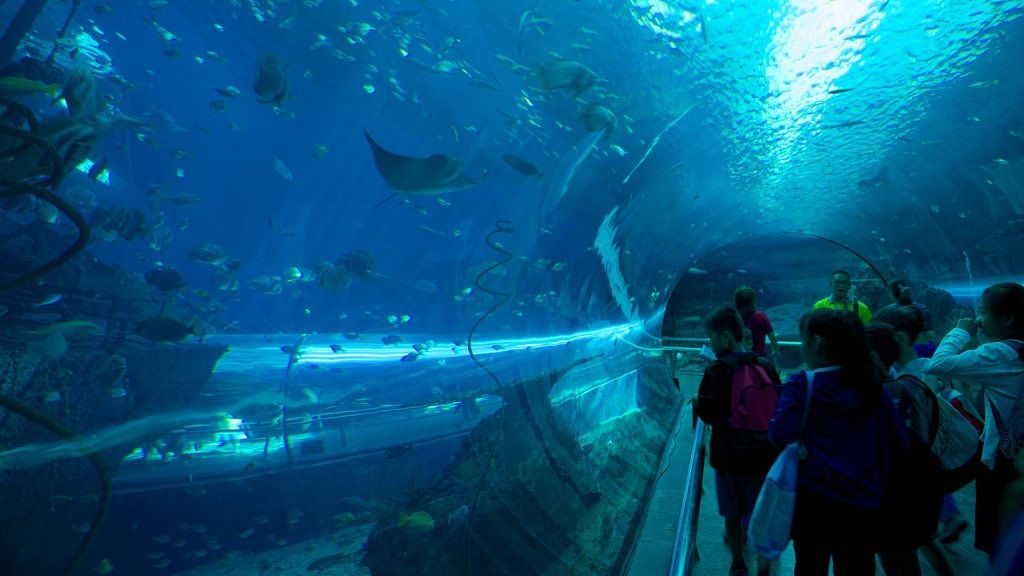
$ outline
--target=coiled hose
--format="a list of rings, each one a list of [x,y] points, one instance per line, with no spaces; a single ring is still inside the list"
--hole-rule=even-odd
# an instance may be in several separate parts
[[[38,146],[51,161],[50,175],[37,183],[33,183],[5,178],[0,173],[0,198],[29,194],[42,201],[50,203],[68,218],[78,228],[79,236],[77,240],[54,259],[7,282],[0,284],[0,294],[38,279],[60,267],[84,249],[90,238],[91,230],[83,217],[72,206],[51,191],[58,187],[64,174],[64,165],[62,157],[53,145],[38,135],[39,122],[27,107],[11,99],[0,97],[0,105],[6,109],[0,117],[0,134],[12,137],[21,141],[18,145],[0,152],[0,159],[13,158],[34,146]],[[96,450],[85,454],[96,470],[100,480],[101,490],[97,512],[75,555],[70,559],[63,572],[64,576],[70,576],[75,573],[91,547],[107,515],[111,499],[111,476],[106,462]],[[0,407],[21,415],[69,442],[81,442],[69,429],[45,414],[8,396],[0,394]],[[19,114],[28,126],[27,130],[16,127],[12,121]]]

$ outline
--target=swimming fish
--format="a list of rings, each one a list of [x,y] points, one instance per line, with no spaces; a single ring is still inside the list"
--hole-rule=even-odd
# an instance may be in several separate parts
[[[822,125],[821,128],[824,129],[834,129],[847,128],[862,125],[866,122],[862,120],[853,120],[855,121],[850,121],[827,125]]]
[[[399,516],[398,527],[407,527],[411,529],[427,531],[433,529],[434,525],[434,520],[427,511],[417,511],[409,514],[402,512]]]
[[[58,177],[62,178],[73,170],[87,158],[100,137],[100,132],[92,123],[79,121],[75,119],[61,119],[46,123],[39,128],[38,136],[53,145],[62,160],[62,171]],[[32,146],[10,159],[4,167],[4,177],[14,180],[37,177],[52,174],[52,160],[37,146]],[[71,106],[69,101],[69,111]]]
[[[468,518],[470,511],[469,507],[466,505],[462,505],[454,511],[448,516],[448,524],[458,523],[462,523]]]
[[[54,333],[40,340],[30,341],[27,345],[26,353],[29,357],[36,358],[43,361],[54,361],[60,358],[68,349],[68,342],[62,333]]]
[[[63,295],[59,293],[54,293],[48,295],[42,299],[38,302],[32,304],[31,308],[35,309],[57,303],[61,301],[63,297]]]
[[[380,174],[395,192],[419,195],[434,195],[463,189],[475,186],[483,182],[485,176],[475,180],[463,172],[463,161],[441,154],[434,154],[426,158],[417,158],[398,155],[384,149],[364,130],[365,135],[373,153],[375,164]]]
[[[237,88],[233,86],[227,86],[223,88],[216,88],[215,90],[220,94],[225,97],[234,98],[240,95],[241,91]]]
[[[524,175],[531,176],[543,177],[543,174],[533,164],[518,156],[511,154],[502,154],[501,159],[511,167]]]
[[[160,268],[155,268],[147,272],[144,276],[146,283],[163,292],[172,292],[186,285],[180,272],[173,268],[169,267],[162,267]]]
[[[599,104],[590,104],[580,112],[579,116],[588,131],[593,132],[601,130],[606,130],[604,138],[607,138],[617,127],[617,120],[614,114],[607,108]]]
[[[142,321],[138,324],[134,331],[137,335],[155,342],[180,342],[190,335],[195,335],[194,328],[181,323],[169,318],[159,316]]]
[[[45,84],[39,81],[15,76],[8,76],[0,78],[0,94],[15,96],[42,94],[47,94],[54,98],[58,98],[63,87],[59,84]]]
[[[544,90],[554,90],[567,89],[573,91],[573,99],[578,98],[584,92],[595,84],[597,80],[596,74],[584,65],[570,60],[560,59],[537,69],[536,74]]]
[[[274,104],[278,106],[282,106],[289,93],[289,85],[285,71],[277,57],[272,52],[261,55],[258,66],[256,78],[252,85],[253,90],[264,99],[258,101],[261,103]]]
[[[275,157],[274,162],[275,171],[283,178],[288,181],[292,181],[294,177],[290,169],[285,165],[283,161]]]
[[[109,165],[109,156],[104,156],[100,161],[93,164],[90,168],[87,175],[90,180],[96,181],[103,172],[106,171]]]
[[[138,208],[126,208],[120,207],[108,211],[101,208],[93,213],[93,230],[112,241],[117,234],[127,241],[132,241],[147,236],[152,229],[147,225],[146,215]]]
[[[884,166],[874,177],[865,180],[857,181],[857,187],[873,187],[890,183],[891,181],[888,166]]]
[[[56,334],[60,334],[64,338],[71,340],[83,339],[102,334],[103,331],[101,327],[91,322],[83,321],[66,321],[48,325],[38,329],[26,332],[27,335],[43,338]]]

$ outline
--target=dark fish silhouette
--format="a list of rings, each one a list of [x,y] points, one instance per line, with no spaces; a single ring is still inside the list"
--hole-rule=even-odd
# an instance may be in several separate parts
[[[590,104],[580,112],[579,116],[588,131],[594,132],[606,129],[605,138],[617,129],[617,120],[614,114],[607,108],[599,104]]]
[[[536,72],[543,90],[553,90],[568,89],[574,92],[573,98],[577,98],[596,83],[597,77],[595,73],[585,66],[577,62],[566,60],[557,60],[550,64],[542,66]]]
[[[464,173],[462,161],[443,154],[435,154],[425,158],[408,157],[395,154],[384,149],[364,130],[365,135],[372,151],[376,167],[381,175],[395,192],[418,195],[435,195],[471,187],[481,183],[483,179],[473,179]]]
[[[891,181],[888,166],[885,166],[873,177],[869,179],[859,181],[857,184],[860,187],[873,187],[890,183]]]
[[[195,335],[193,327],[188,326],[166,317],[159,316],[147,320],[141,321],[134,330],[136,334],[144,338],[157,342],[180,342],[190,335]]]
[[[538,170],[536,166],[520,157],[512,154],[503,154],[501,157],[504,162],[517,171],[528,176],[532,176],[543,177],[543,173]]]
[[[115,232],[128,242],[147,236],[152,229],[147,225],[145,213],[136,208],[121,208],[112,208],[108,211],[101,208],[94,212],[92,225],[95,231],[111,236]]]
[[[258,102],[263,103],[272,103],[280,107],[288,96],[289,88],[288,80],[285,71],[277,57],[272,52],[261,55],[258,66],[256,78],[252,85],[253,90],[264,99]]]
[[[824,129],[837,129],[853,127],[865,124],[865,121],[861,120],[855,120],[853,121],[843,122],[835,124],[824,125],[820,128]]]
[[[374,259],[370,253],[364,250],[360,250],[343,254],[336,262],[336,266],[343,267],[349,272],[358,277],[363,278],[369,278],[373,276],[376,268],[376,264]]]
[[[149,271],[145,275],[145,281],[150,285],[162,292],[172,292],[186,285],[180,272],[173,268],[166,267],[164,268],[156,268]]]

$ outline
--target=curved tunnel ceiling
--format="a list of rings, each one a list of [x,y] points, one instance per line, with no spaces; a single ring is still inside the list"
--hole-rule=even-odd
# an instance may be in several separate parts
[[[651,58],[641,79],[667,89],[658,79],[672,76],[679,98],[696,98],[698,105],[661,143],[637,174],[655,174],[647,181],[635,177],[625,190],[631,199],[616,216],[618,237],[637,277],[632,286],[646,286],[645,294],[633,295],[656,309],[675,276],[683,273],[700,255],[737,240],[787,230],[824,235],[860,253],[889,273],[938,280],[965,278],[964,252],[977,256],[975,274],[992,276],[1021,270],[1021,260],[992,255],[1010,251],[1021,230],[1024,127],[1020,100],[1002,90],[1021,81],[1008,60],[1024,50],[1018,18],[1022,7],[1011,3],[944,5],[877,2],[816,4],[818,12],[800,3],[762,12],[769,17],[758,21],[752,5],[712,5],[699,12],[676,11],[654,2],[632,11],[653,30],[682,12],[677,42],[668,42],[672,73],[658,69],[669,56]],[[720,155],[711,162],[706,146],[709,134],[721,139]],[[661,174],[657,171],[695,157],[699,160]],[[709,43],[693,42],[706,22]],[[683,58],[678,52],[696,49],[697,53]]]
[[[1024,79],[1013,71],[1024,46],[1021,1],[989,2],[709,2],[689,8],[658,0],[634,0],[585,11],[577,3],[358,7],[346,3],[302,5],[291,15],[263,4],[187,3],[159,15],[159,31],[177,31],[189,58],[164,58],[162,36],[140,31],[132,45],[107,35],[101,44],[121,74],[145,88],[124,93],[123,110],[193,120],[204,136],[169,134],[158,124],[159,147],[131,143],[129,161],[112,155],[112,202],[145,205],[138,190],[171,180],[175,191],[199,190],[205,201],[196,209],[169,208],[168,223],[191,220],[161,254],[119,245],[99,246],[100,257],[144,272],[155,259],[180,267],[190,285],[206,289],[214,273],[184,256],[191,245],[212,241],[246,264],[220,323],[247,331],[336,331],[387,326],[387,315],[410,315],[422,330],[467,328],[488,303],[473,287],[477,275],[502,257],[483,242],[497,220],[509,220],[516,231],[500,239],[516,258],[496,281],[518,296],[495,324],[527,332],[633,319],[657,319],[678,277],[703,254],[738,240],[783,231],[819,234],[849,247],[887,271],[935,280],[962,278],[964,251],[973,257],[979,276],[1014,273],[1024,262],[1010,248],[1024,229],[1024,114],[1020,97]],[[408,196],[376,206],[391,192],[373,164],[363,127],[386,149],[419,158],[442,153],[464,161],[466,173],[484,183],[442,196]],[[354,283],[341,295],[295,288],[290,299],[245,289],[247,282],[363,249],[376,256],[378,280]],[[270,50],[290,64],[292,117],[239,98],[225,117],[208,105],[214,87],[251,84],[256,55]],[[571,90],[542,90],[536,71],[563,58],[592,68],[599,80],[575,101]],[[584,128],[579,115],[585,104],[602,104],[616,115],[618,128],[605,138]],[[145,8],[138,7],[109,14],[106,27],[134,31]],[[539,174],[526,176],[501,160],[512,153],[534,164]],[[188,137],[187,159],[168,157]],[[309,150],[321,145],[330,151],[322,160]],[[49,17],[59,26],[65,13],[53,10]],[[279,160],[289,168],[290,180],[275,168]]]

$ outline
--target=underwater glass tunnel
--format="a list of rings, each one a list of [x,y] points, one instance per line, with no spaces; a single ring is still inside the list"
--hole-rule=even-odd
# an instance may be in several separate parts
[[[0,470],[0,571],[9,575],[102,574],[626,574],[665,458],[687,409],[677,374],[701,369],[702,318],[743,284],[754,287],[781,340],[797,340],[799,318],[827,289],[832,270],[849,270],[859,299],[873,309],[889,303],[884,281],[907,277],[943,333],[975,308],[979,290],[997,281],[1024,280],[1024,80],[1024,2],[1017,0],[477,1],[227,0],[0,1]],[[784,369],[801,364],[796,347],[786,347]]]

